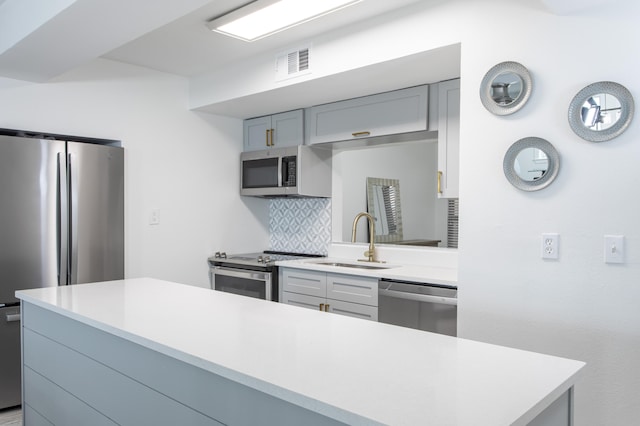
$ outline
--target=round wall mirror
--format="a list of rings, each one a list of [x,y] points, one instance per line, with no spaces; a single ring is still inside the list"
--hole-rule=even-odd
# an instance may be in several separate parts
[[[504,157],[503,166],[504,172],[507,179],[512,185],[519,189],[526,191],[534,191],[542,189],[549,185],[556,177],[558,173],[560,162],[559,155],[551,143],[543,139],[535,137],[528,137],[519,140],[510,147]]]
[[[587,141],[600,142],[612,139],[624,132],[631,122],[634,111],[634,103],[632,95],[624,86],[613,82],[597,82],[583,88],[573,99],[569,106],[568,117],[569,123],[573,131],[579,136]]]
[[[503,62],[491,68],[485,75],[481,83],[480,90],[480,97],[483,104],[487,110],[497,115],[506,115],[511,114],[522,108],[530,96],[532,89],[532,79],[530,74],[526,68],[517,62]]]

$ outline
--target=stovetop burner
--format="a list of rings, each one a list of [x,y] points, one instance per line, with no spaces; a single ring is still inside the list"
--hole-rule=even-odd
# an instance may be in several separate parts
[[[293,260],[304,258],[323,257],[323,255],[315,254],[297,253],[274,251],[264,251],[264,252],[228,255],[224,252],[216,252],[214,256],[208,259],[215,264],[237,265],[260,266],[269,267],[274,265],[276,261]]]

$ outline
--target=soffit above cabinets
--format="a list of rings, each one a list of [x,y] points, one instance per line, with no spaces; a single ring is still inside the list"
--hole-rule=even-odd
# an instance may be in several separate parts
[[[267,91],[217,102],[205,103],[194,108],[200,111],[244,119],[323,104],[353,98],[452,79],[460,77],[460,44],[447,46],[344,72],[309,80]]]

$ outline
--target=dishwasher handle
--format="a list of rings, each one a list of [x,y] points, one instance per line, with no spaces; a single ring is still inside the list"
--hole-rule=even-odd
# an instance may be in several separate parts
[[[385,296],[409,300],[421,302],[440,304],[455,306],[457,306],[457,298],[429,295],[419,294],[380,288],[379,291],[379,296]]]

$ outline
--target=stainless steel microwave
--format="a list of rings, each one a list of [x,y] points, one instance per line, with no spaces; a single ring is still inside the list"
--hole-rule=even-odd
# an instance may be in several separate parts
[[[288,196],[307,197],[331,197],[331,151],[304,145],[297,146],[256,151],[242,152],[241,157],[241,195],[264,197],[284,197]]]

